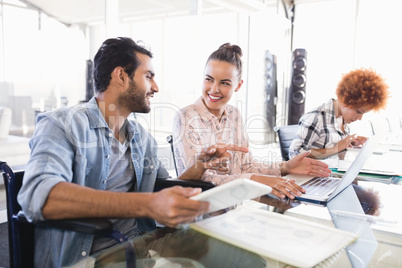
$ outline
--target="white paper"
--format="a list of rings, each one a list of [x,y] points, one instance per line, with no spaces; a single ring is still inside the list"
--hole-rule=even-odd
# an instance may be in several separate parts
[[[190,227],[231,244],[261,255],[270,258],[298,267],[311,267],[331,256],[349,244],[357,238],[357,235],[352,233],[288,216],[260,209],[250,208],[241,208],[228,212],[228,213],[191,224]]]

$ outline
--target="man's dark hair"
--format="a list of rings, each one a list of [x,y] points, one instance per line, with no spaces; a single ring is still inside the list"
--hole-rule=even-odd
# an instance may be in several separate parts
[[[140,63],[136,53],[139,53],[147,55],[152,58],[152,53],[147,49],[139,45],[130,38],[126,37],[119,37],[105,40],[94,57],[94,83],[96,92],[102,92],[106,90],[110,82],[112,71],[117,67],[121,66],[131,79],[132,78],[136,69]]]

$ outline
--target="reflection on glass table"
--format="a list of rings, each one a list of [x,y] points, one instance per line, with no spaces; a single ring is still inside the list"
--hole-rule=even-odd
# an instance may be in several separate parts
[[[179,229],[161,228],[156,231],[148,233],[131,241],[132,245],[135,249],[136,253],[136,267],[229,267],[266,267],[267,261],[263,258],[253,253],[228,244],[188,228]],[[123,245],[118,245],[95,256],[90,257],[84,262],[78,263],[76,267],[126,267],[126,260]]]
[[[249,202],[256,208],[306,220],[358,234],[358,239],[352,244],[341,250],[317,266],[320,267],[402,267],[402,217],[398,201],[402,193],[402,186],[368,181],[356,181],[343,191],[325,206],[302,202],[295,200],[282,200],[268,196],[261,197],[258,202]],[[293,267],[272,258],[266,258],[237,246],[232,245],[189,228],[179,229],[160,228],[155,232],[146,234],[130,242],[136,249],[136,267]],[[118,246],[86,259],[89,267],[126,267],[124,251],[123,246]]]
[[[341,267],[402,267],[402,213],[400,213],[400,206],[398,201],[402,193],[402,186],[377,182],[355,180],[354,183],[343,191],[325,206],[294,200],[281,200],[270,197],[263,197],[260,201],[270,206],[272,210],[280,213],[308,219],[325,224],[333,225],[340,229],[354,232],[359,234],[359,239],[353,244],[346,249],[347,255],[349,261]]]

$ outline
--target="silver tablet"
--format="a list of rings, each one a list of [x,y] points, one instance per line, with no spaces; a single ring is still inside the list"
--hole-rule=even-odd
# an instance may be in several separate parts
[[[245,178],[241,178],[229,182],[215,187],[190,198],[194,200],[206,201],[210,203],[209,212],[213,212],[219,210],[227,208],[240,203],[243,201],[259,197],[268,194],[272,191],[271,187]]]

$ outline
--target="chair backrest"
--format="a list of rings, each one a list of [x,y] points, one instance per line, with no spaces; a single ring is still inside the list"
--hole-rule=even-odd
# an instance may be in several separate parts
[[[289,148],[297,132],[299,126],[297,124],[293,125],[290,125],[278,127],[273,128],[278,135],[281,152],[281,155],[284,161],[290,160],[289,159]]]
[[[21,209],[21,208],[17,201],[17,195],[21,187],[24,171],[14,171],[8,166],[6,162],[0,162],[0,169],[3,173],[4,184],[5,184],[7,208],[8,230],[9,249],[10,267],[33,267],[34,253],[34,224],[27,222],[18,221],[18,213]]]
[[[176,174],[177,178],[178,176],[178,172],[176,162],[174,151],[173,141],[173,137],[172,135],[168,135],[166,139],[169,144],[170,144],[173,160],[174,165]]]

